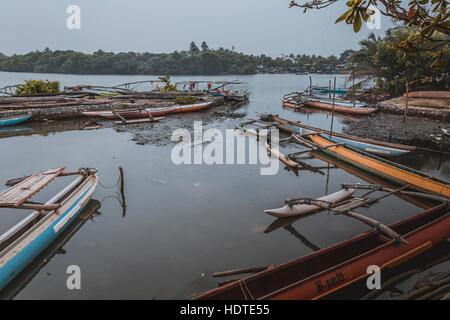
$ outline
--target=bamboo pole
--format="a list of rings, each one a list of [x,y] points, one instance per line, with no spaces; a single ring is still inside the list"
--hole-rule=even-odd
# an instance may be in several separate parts
[[[213,273],[212,276],[217,278],[218,277],[225,277],[239,274],[254,273],[260,272],[274,267],[274,265],[267,265],[269,266],[258,267],[254,267],[237,269],[226,271]]]
[[[333,127],[334,118],[335,106],[335,102],[336,86],[336,76],[334,79],[334,88],[333,92],[332,109],[332,116],[331,123],[330,134],[330,138],[332,137]]]

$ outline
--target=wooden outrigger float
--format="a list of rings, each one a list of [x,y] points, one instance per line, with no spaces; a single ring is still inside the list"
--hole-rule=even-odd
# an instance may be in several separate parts
[[[35,210],[14,226],[0,236],[0,291],[12,280],[50,244],[78,215],[91,198],[98,184],[97,169],[83,169],[73,172],[64,172],[65,166],[43,172],[39,172],[28,177],[11,180],[6,184],[12,186],[0,194],[0,208],[29,209]],[[44,204],[31,203],[27,200],[59,176],[67,176],[69,175],[79,175],[76,179]]]
[[[269,118],[277,123],[277,127],[281,130],[291,133],[296,133],[302,135],[314,133],[321,133],[327,135],[331,135],[331,139],[335,142],[340,143],[344,143],[348,145],[375,155],[391,157],[396,156],[400,156],[416,150],[416,147],[406,145],[398,144],[360,137],[342,133],[332,132],[328,130],[306,125],[301,123],[282,118],[276,115],[269,115],[257,114],[265,119]]]
[[[297,92],[293,92],[285,95],[282,98],[282,102],[283,106],[295,109],[299,106],[305,106],[328,110],[329,111],[351,114],[358,115],[368,115],[376,111],[376,109],[367,107],[362,103],[354,103],[349,101],[337,100],[334,101],[334,105],[332,100],[325,98],[305,95],[301,93]]]
[[[211,300],[216,299],[225,300],[257,300],[266,299],[283,300],[306,299],[319,299],[329,294],[367,277],[367,267],[371,265],[379,265],[381,270],[392,269],[436,245],[450,236],[450,216],[448,202],[405,219],[386,227],[400,236],[403,241],[392,239],[381,233],[378,228],[305,256],[241,279],[199,295],[193,299],[200,300]]]

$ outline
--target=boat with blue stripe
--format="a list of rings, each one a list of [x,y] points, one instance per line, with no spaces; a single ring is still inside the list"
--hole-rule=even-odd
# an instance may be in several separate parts
[[[0,127],[5,126],[10,126],[22,123],[30,119],[32,115],[28,114],[25,115],[13,116],[12,117],[0,118]]]
[[[296,133],[302,135],[314,133],[321,133],[327,135],[331,134],[331,138],[335,143],[344,144],[375,155],[387,157],[394,157],[403,155],[416,150],[416,147],[392,143],[354,136],[342,133],[331,133],[330,131],[302,124],[303,123],[291,121],[271,114],[273,120],[274,120],[278,123],[277,127],[281,130],[292,133]]]
[[[73,172],[63,172],[66,167],[61,167],[11,181],[12,186],[0,195],[0,207],[20,209],[35,209],[28,216],[0,236],[0,291],[4,288],[66,229],[82,211],[91,198],[98,184],[97,169],[83,169]],[[39,191],[58,176],[66,176],[68,175],[79,175],[75,180],[44,204],[39,204],[28,202],[28,198]]]

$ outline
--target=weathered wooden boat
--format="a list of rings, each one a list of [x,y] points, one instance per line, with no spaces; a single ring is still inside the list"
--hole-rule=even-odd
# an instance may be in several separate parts
[[[450,214],[448,204],[443,204],[388,226],[409,243],[400,243],[385,236],[374,230],[367,232],[308,255],[241,279],[194,297],[197,300],[234,300],[265,299],[289,300],[300,299],[319,299],[331,293],[348,286],[369,276],[366,268],[371,265],[377,265],[382,270],[390,270],[436,245],[450,236]]]
[[[399,184],[405,185],[406,184],[418,190],[450,198],[450,182],[443,180],[428,174],[408,167],[368,153],[349,146],[333,146],[322,149],[322,151],[362,169],[363,169]],[[308,138],[320,147],[327,147],[335,142],[321,134],[307,136]]]
[[[0,194],[0,208],[33,209],[34,211],[14,226],[0,236],[0,291],[15,277],[47,247],[57,238],[78,215],[91,198],[98,184],[97,169],[83,169],[73,172],[64,172],[65,166],[43,172],[39,172],[30,176],[9,181],[10,188]],[[67,176],[70,175],[80,175],[76,179],[44,204],[28,203],[28,199],[50,183],[54,179],[59,176]]]
[[[305,106],[317,108],[336,112],[359,115],[368,115],[376,111],[376,108],[365,107],[365,104],[342,101],[336,100],[333,107],[333,102],[328,99],[315,97],[304,95],[300,93],[290,93],[282,97],[282,102],[283,106],[295,109],[298,106]]]
[[[24,122],[30,119],[32,115],[28,114],[24,115],[14,116],[12,117],[0,118],[0,127],[5,126],[9,126],[19,124]]]
[[[82,112],[83,115],[91,117],[100,117],[108,119],[115,119],[120,118],[118,114],[124,118],[128,118],[149,117],[150,115],[154,117],[174,113],[180,113],[196,111],[204,109],[209,107],[212,103],[212,101],[207,101],[209,102],[205,102],[187,105],[177,105],[166,107],[161,107],[141,109],[126,109],[114,111],[102,111]]]
[[[390,143],[367,138],[364,138],[347,134],[334,132],[332,133],[327,130],[311,126],[305,125],[299,122],[296,122],[281,118],[276,115],[272,115],[273,120],[278,123],[277,127],[282,130],[288,132],[301,134],[322,133],[326,135],[331,135],[331,139],[335,142],[351,146],[375,155],[389,157],[400,156],[416,150],[416,147],[406,145]]]
[[[284,218],[297,216],[310,214],[324,209],[313,204],[296,204],[292,206],[288,205],[288,204],[280,208],[265,210],[264,212],[275,217],[280,218]],[[331,204],[335,204],[340,202],[348,198],[357,190],[349,188],[349,189],[344,188],[339,191],[319,198],[316,200],[325,202]]]

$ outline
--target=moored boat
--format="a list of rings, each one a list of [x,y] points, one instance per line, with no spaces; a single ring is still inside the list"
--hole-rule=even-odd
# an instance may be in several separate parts
[[[376,108],[365,107],[367,105],[363,103],[347,101],[336,99],[334,103],[329,99],[312,96],[304,95],[300,93],[290,93],[282,97],[282,102],[283,106],[295,109],[298,106],[305,106],[337,112],[350,114],[361,115],[368,115],[376,111]]]
[[[9,184],[13,186],[0,194],[0,207],[20,209],[31,209],[35,210],[14,226],[0,236],[0,291],[12,280],[65,230],[84,208],[91,198],[98,184],[97,169],[81,169],[75,172],[64,172],[65,166],[44,172],[40,172],[28,177],[17,179]],[[59,176],[67,176],[70,175],[79,175],[76,179],[44,204],[39,204],[28,202],[29,198],[38,192],[54,179]]]
[[[82,112],[83,115],[91,117],[100,117],[108,119],[115,119],[119,118],[118,113],[124,118],[128,118],[147,117],[150,115],[154,117],[168,114],[173,113],[179,113],[196,111],[204,109],[209,107],[212,103],[212,101],[207,101],[209,102],[205,102],[187,105],[177,105],[166,107],[161,107],[142,109],[126,109],[114,111],[104,111]]]
[[[24,115],[14,116],[10,117],[0,118],[0,127],[5,126],[9,126],[19,124],[24,122],[30,119],[32,115],[28,114]]]
[[[450,198],[450,182],[438,178],[428,174],[368,153],[349,146],[333,146],[328,148],[324,148],[322,151],[362,169],[363,169],[399,184],[403,185],[407,184],[418,190]],[[310,135],[309,139],[320,147],[329,146],[335,142],[321,134],[316,135]]]
[[[341,143],[348,145],[375,155],[391,157],[403,155],[416,150],[416,147],[407,145],[397,144],[366,138],[335,132],[331,133],[330,131],[296,122],[281,118],[275,115],[272,115],[273,120],[279,123],[278,128],[284,131],[297,133],[300,134],[322,133],[327,135],[331,134],[331,138],[334,142]]]
[[[366,268],[371,265],[378,265],[382,271],[392,269],[436,245],[450,236],[450,216],[448,204],[441,205],[400,221],[389,226],[393,230],[402,236],[408,243],[399,243],[384,236],[375,230],[372,230],[308,255],[241,279],[194,297],[195,300],[221,300],[274,299],[283,300],[306,299],[318,299],[369,276]]]
[[[274,209],[265,210],[264,212],[275,217],[280,218],[284,218],[305,215],[313,213],[322,210],[322,208],[313,204],[297,204],[292,206],[286,205],[280,208]],[[344,200],[351,196],[357,190],[349,188],[349,189],[344,188],[337,192],[318,198],[317,201],[321,201],[332,204],[335,204]]]

